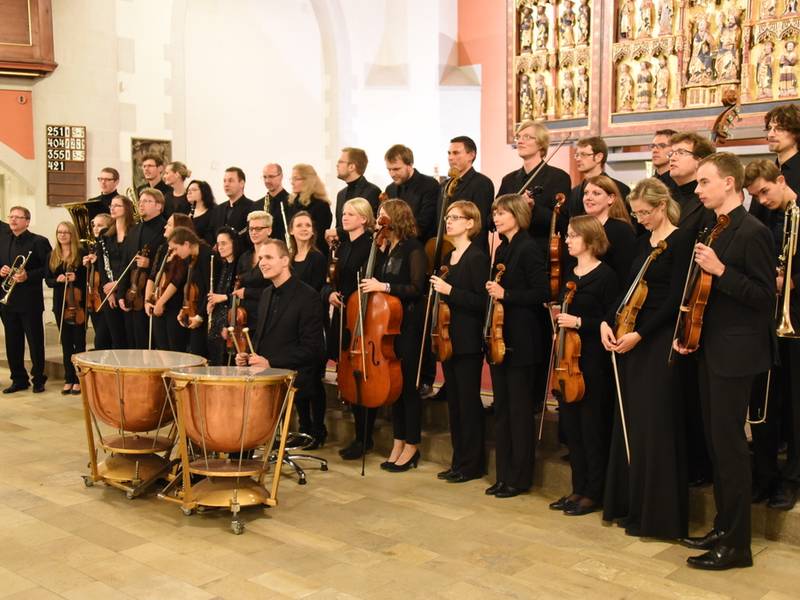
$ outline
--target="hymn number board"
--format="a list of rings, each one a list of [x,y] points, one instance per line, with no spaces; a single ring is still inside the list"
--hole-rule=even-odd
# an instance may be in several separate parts
[[[81,202],[87,198],[86,170],[86,126],[56,125],[46,125],[47,180],[47,205],[60,205],[66,203]]]

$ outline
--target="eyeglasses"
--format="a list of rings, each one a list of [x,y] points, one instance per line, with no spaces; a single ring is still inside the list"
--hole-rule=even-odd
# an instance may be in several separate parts
[[[140,204],[156,203],[156,200],[152,198],[146,197],[138,199]]]
[[[694,152],[682,148],[678,148],[667,153],[667,155],[670,159],[673,155],[677,155],[679,157],[692,156],[696,158],[698,157]]]
[[[338,160],[337,162],[337,166],[339,164],[343,164],[347,165],[348,164],[352,164],[351,161],[342,160]]]
[[[251,232],[259,232],[269,228],[265,226],[259,226],[261,227],[255,226],[257,227],[248,227],[248,231]]]
[[[110,177],[97,177],[97,181],[101,183],[115,181],[115,179]]]
[[[650,210],[631,211],[631,216],[638,221],[642,218],[645,218],[651,215],[655,212],[655,209],[648,209]]]
[[[670,146],[670,144],[666,143],[653,143],[649,145],[650,150],[660,149],[664,149]]]
[[[520,134],[522,135],[517,135],[513,138],[515,142],[524,141],[526,142],[535,140],[535,137],[531,135],[527,134]]]
[[[293,176],[292,178],[291,176],[291,181],[300,181],[305,180],[305,177],[297,176]]]
[[[582,237],[580,234],[573,232],[568,232],[565,236],[569,239],[574,239]]]
[[[576,159],[593,157],[596,153],[594,152],[576,152],[574,156]]]
[[[788,130],[778,125],[771,125],[767,127],[763,130],[767,133],[774,132],[778,133],[781,132],[785,132]]]
[[[466,220],[470,218],[462,215],[448,214],[445,218],[445,222],[457,221],[462,219]]]
[[[28,220],[26,219],[28,218],[23,215],[9,215],[8,218],[10,220]]]
[[[67,230],[60,230],[56,232],[58,236],[59,235],[71,235],[71,232]]]
[[[266,179],[272,179],[277,178],[281,176],[280,174],[267,174],[263,176],[265,180]]]

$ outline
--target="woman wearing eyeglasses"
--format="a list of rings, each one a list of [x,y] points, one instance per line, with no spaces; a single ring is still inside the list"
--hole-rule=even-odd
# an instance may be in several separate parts
[[[634,331],[617,338],[611,312],[600,326],[601,340],[607,351],[617,353],[623,402],[630,447],[630,467],[627,462],[619,411],[616,411],[604,503],[604,520],[619,519],[629,535],[664,538],[681,538],[687,535],[688,499],[684,403],[680,398],[676,381],[668,362],[674,324],[681,299],[687,266],[691,257],[693,238],[690,232],[676,227],[680,210],[663,183],[652,177],[639,182],[629,197],[634,214],[649,234],[639,238],[633,262],[623,290],[628,290],[651,252],[662,240],[667,246],[650,264],[644,276],[649,292],[637,318]]]
[[[450,309],[450,322],[449,331],[452,347],[452,357],[442,363],[446,381],[451,439],[453,450],[450,468],[438,474],[439,478],[451,483],[460,483],[481,477],[485,472],[485,434],[484,411],[480,395],[480,389],[483,361],[482,347],[483,343],[482,329],[486,310],[487,296],[485,284],[488,271],[488,258],[480,246],[472,241],[481,231],[481,218],[479,208],[471,201],[455,201],[448,209],[446,217],[446,233],[455,249],[442,260],[449,270],[445,277],[431,276],[431,285]]]
[[[293,166],[291,179],[292,193],[289,198],[287,219],[291,218],[294,213],[303,210],[310,214],[316,239],[317,248],[327,257],[328,251],[324,238],[324,233],[330,226],[332,222],[332,215],[330,201],[323,183],[312,166],[307,164],[298,164]]]
[[[268,241],[272,232],[273,216],[264,211],[252,211],[247,216],[249,237],[254,249],[244,251],[239,258],[237,268],[238,286],[232,293],[240,299],[242,307],[247,311],[247,323],[250,331],[256,331],[258,306],[260,298],[265,287],[271,285],[270,280],[264,278],[258,263],[258,252],[262,245]]]
[[[216,204],[213,192],[210,186],[207,182],[200,180],[192,180],[186,188],[186,199],[189,205],[189,215],[192,219],[194,229],[198,235],[210,245],[215,243],[214,237],[215,233],[212,229],[211,224],[211,217]]]
[[[133,347],[133,341],[129,347],[126,331],[124,314],[118,303],[122,293],[116,283],[123,273],[127,264],[124,253],[124,246],[129,231],[134,225],[134,208],[130,199],[119,194],[111,200],[110,211],[113,222],[104,235],[98,238],[102,256],[98,253],[98,259],[103,267],[100,271],[100,280],[103,298],[108,298],[102,310],[111,335],[112,349],[121,349]]]

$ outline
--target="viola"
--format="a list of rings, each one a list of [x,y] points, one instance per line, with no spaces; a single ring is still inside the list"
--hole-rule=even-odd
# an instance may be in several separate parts
[[[648,256],[618,308],[615,322],[616,328],[615,335],[617,340],[624,335],[635,330],[636,320],[649,292],[648,285],[644,277],[650,265],[667,247],[667,241],[661,240]]]
[[[445,362],[451,358],[453,351],[452,343],[449,330],[451,319],[450,307],[441,297],[440,293],[436,292],[434,296],[434,309],[431,327],[431,349],[438,361]],[[441,266],[439,277],[445,280],[449,269],[445,266]]]
[[[454,247],[445,234],[445,218],[448,208],[451,203],[460,179],[459,170],[454,167],[449,170],[448,176],[450,177],[445,187],[444,194],[439,217],[436,237],[428,240],[425,245],[425,250],[428,260],[428,270],[427,272],[429,276],[437,270],[441,263],[442,257],[453,251]]]
[[[82,290],[78,287],[74,285],[74,281],[69,281],[65,286],[64,295],[65,293],[64,304],[64,315],[63,319],[65,323],[73,325],[83,325],[85,322],[86,314],[83,305],[83,299]],[[73,271],[66,269],[65,275]]]
[[[198,284],[194,280],[194,272],[198,258],[198,256],[194,256],[187,270],[187,278],[184,287],[184,291],[183,304],[178,316],[178,320],[181,326],[188,328],[191,322],[198,314],[198,306],[200,299],[200,292]]]
[[[346,314],[347,328],[350,333],[350,342],[347,348],[342,349],[337,369],[339,390],[343,399],[352,404],[373,408],[393,403],[399,396],[402,390],[403,380],[400,362],[394,351],[394,338],[399,335],[403,312],[402,304],[398,298],[389,294],[378,292],[364,293],[360,288],[348,298]],[[379,228],[374,237],[364,276],[367,280],[373,276],[378,247],[386,243],[386,235],[391,222],[385,214],[378,219]]]
[[[100,305],[102,301],[101,290],[100,272],[96,267],[96,262],[90,262],[87,271],[87,275],[86,312],[96,313],[99,309]],[[91,247],[91,253],[96,255],[96,241]]]
[[[699,267],[695,261],[695,251],[693,251],[689,270],[676,326],[676,333],[679,344],[690,351],[698,350],[702,329],[704,312],[709,298],[713,281],[713,276]],[[719,215],[715,225],[702,242],[710,247],[730,224],[730,217],[726,215]]]
[[[144,295],[148,278],[148,268],[137,267],[132,270],[130,277],[130,283],[125,295],[125,300],[127,307],[137,311],[143,310],[144,304]],[[148,257],[150,253],[149,245],[145,245],[139,253],[139,256]]]
[[[330,241],[329,246],[329,257],[327,277],[327,281],[335,290],[339,290],[339,282],[338,263],[339,259],[338,254],[340,243],[338,239]]]
[[[561,210],[566,201],[566,196],[562,193],[557,193],[555,197],[556,201],[551,219],[548,255],[550,268],[550,293],[552,302],[557,302],[562,285],[561,264],[562,248],[563,244],[560,233],[556,230],[557,221]]]
[[[241,301],[236,294],[233,294],[230,308],[227,313],[228,333],[226,340],[226,346],[229,352],[235,352],[237,348],[248,348],[247,336],[244,330],[247,326],[247,321],[248,315],[246,309],[240,305]],[[237,275],[235,282],[234,291],[241,287],[240,279]]]
[[[557,339],[556,353],[553,363],[553,372],[551,380],[554,386],[552,392],[559,395],[564,402],[570,403],[580,401],[585,393],[585,382],[580,368],[579,361],[581,354],[581,341],[578,332],[572,328],[559,327]],[[566,285],[566,291],[561,308],[562,313],[567,314],[576,290],[576,284],[570,280]]]
[[[484,341],[488,364],[496,366],[502,364],[506,352],[506,348],[503,335],[504,317],[504,309],[501,303],[490,296],[489,301],[486,321],[484,327]],[[499,284],[505,271],[505,265],[499,262],[496,266],[496,273],[494,281]]]

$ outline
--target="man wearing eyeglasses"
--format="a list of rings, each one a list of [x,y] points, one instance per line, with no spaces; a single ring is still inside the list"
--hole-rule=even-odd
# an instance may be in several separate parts
[[[609,176],[605,171],[605,167],[608,156],[608,147],[605,141],[599,137],[589,137],[578,140],[574,157],[577,169],[581,174],[582,182],[571,190],[568,206],[568,217],[585,214],[583,203],[584,189],[588,178],[603,174]],[[617,186],[623,199],[626,200],[630,190],[629,186],[612,177],[612,179]]]
[[[272,216],[271,233],[269,237],[283,240],[285,236],[285,225],[283,221],[283,214],[287,213],[285,218],[289,218],[287,207],[289,196],[288,192],[283,188],[282,181],[283,174],[282,167],[276,163],[268,163],[262,170],[262,178],[267,192],[265,196],[255,201],[253,211],[264,211]]]
[[[681,207],[681,213],[678,226],[689,231],[696,237],[699,232],[716,221],[714,214],[703,206],[695,192],[697,184],[697,170],[700,161],[716,151],[714,146],[708,139],[693,132],[679,132],[670,138],[671,148],[667,155],[669,160],[669,172],[674,184],[671,190],[673,197]]]
[[[669,172],[669,152],[671,148],[670,137],[678,132],[671,129],[662,129],[656,131],[650,145],[651,155],[651,160],[654,170],[653,176],[662,181],[668,188],[673,189],[674,183]]]
[[[787,104],[773,108],[764,117],[766,137],[770,152],[776,153],[776,162],[786,183],[795,193],[800,194],[800,154],[798,150],[800,139],[800,107],[795,104]],[[774,225],[771,221],[776,218],[783,219],[781,214],[773,214],[758,202],[752,202],[748,211],[770,227]]]
[[[556,194],[561,193],[568,197],[570,193],[571,183],[569,175],[563,170],[548,164],[542,165],[546,157],[550,141],[549,132],[543,124],[528,120],[521,123],[515,137],[517,152],[523,163],[522,167],[505,175],[502,180],[497,196],[512,193],[516,194],[523,188],[533,172],[541,167],[537,174],[524,191],[528,198],[532,208],[532,217],[529,232],[534,239],[544,243],[548,236]]]
[[[44,351],[44,332],[42,316],[44,307],[42,282],[51,246],[47,238],[33,233],[28,230],[31,215],[29,209],[15,205],[9,212],[9,230],[0,233],[0,276],[3,280],[3,295],[7,296],[8,302],[0,305],[0,312],[5,332],[5,343],[12,383],[2,393],[9,394],[29,388],[29,376],[24,364],[25,339],[27,339],[32,364],[31,375],[34,393],[44,392],[46,378],[44,371],[45,360]],[[13,281],[14,287],[10,294],[6,291]],[[30,251],[29,257],[23,268],[21,264]],[[14,266],[16,273],[11,274]]]
[[[97,179],[100,189],[100,195],[90,199],[87,208],[90,220],[99,214],[105,213],[110,214],[110,205],[113,198],[118,194],[117,189],[119,181],[119,173],[115,168],[109,167],[104,167],[100,172]],[[85,232],[78,232],[82,235]]]
[[[337,178],[343,181],[348,185],[337,193],[336,212],[336,228],[341,230],[343,205],[349,200],[358,197],[366,199],[370,204],[376,216],[379,204],[380,188],[367,180],[364,175],[368,162],[367,152],[359,148],[346,147],[342,149],[337,165]]]

